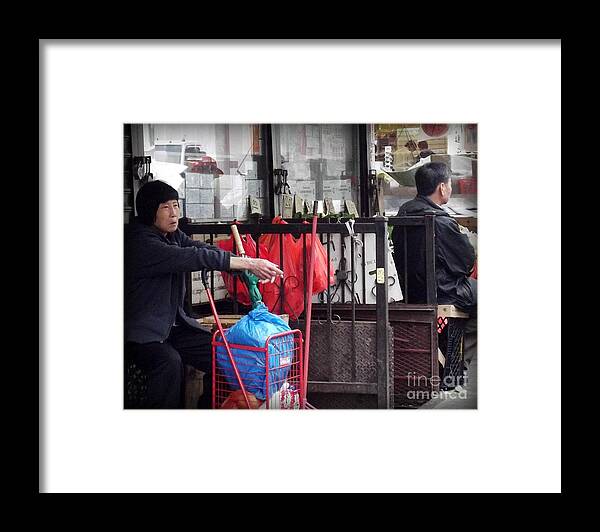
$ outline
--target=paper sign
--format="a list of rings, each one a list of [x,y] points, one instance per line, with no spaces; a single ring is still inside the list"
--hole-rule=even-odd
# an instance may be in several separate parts
[[[293,196],[289,194],[280,194],[281,216],[284,218],[291,218],[293,213]]]
[[[352,199],[351,180],[349,179],[343,179],[339,180],[323,180],[323,193],[324,197],[329,197],[341,200],[348,199]]]
[[[254,196],[250,195],[249,198],[250,214],[262,214],[261,205],[259,199]]]
[[[315,182],[311,180],[298,180],[293,183],[293,186],[290,182],[291,189],[298,194],[308,202],[311,202],[315,200]]]
[[[326,214],[336,214],[335,208],[334,208],[332,199],[330,198],[324,198],[324,201]]]
[[[351,200],[345,200],[344,202],[345,204],[346,210],[350,215],[354,215],[355,217],[359,217],[359,215],[356,207],[353,201]]]
[[[293,214],[294,216],[305,213],[304,212],[305,204],[304,200],[300,195],[296,194],[294,197],[294,201]]]

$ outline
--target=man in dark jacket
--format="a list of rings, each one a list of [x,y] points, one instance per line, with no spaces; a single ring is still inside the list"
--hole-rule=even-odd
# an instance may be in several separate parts
[[[402,205],[397,216],[412,216],[435,215],[435,261],[438,304],[452,304],[469,314],[470,318],[466,324],[464,339],[464,362],[474,370],[476,366],[476,350],[477,280],[470,277],[475,264],[476,254],[466,235],[462,232],[458,223],[441,206],[448,202],[452,193],[452,186],[450,173],[446,163],[426,163],[417,169],[415,176],[417,194],[415,198]],[[426,303],[426,292],[424,232],[422,227],[406,227],[406,243],[407,257],[404,256],[404,228],[396,225],[392,232],[395,265],[401,280],[404,274],[404,262],[406,258],[407,279],[408,283],[405,298],[408,303]],[[470,371],[471,389],[476,392],[475,371]]]
[[[149,408],[182,408],[184,364],[188,364],[204,372],[204,390],[199,407],[209,408],[211,396],[211,331],[186,314],[183,308],[185,292],[185,273],[204,269],[222,271],[249,270],[263,282],[282,275],[281,269],[266,259],[240,257],[202,242],[192,240],[178,228],[179,213],[178,192],[163,181],[150,181],[140,189],[136,198],[137,219],[125,227],[125,338],[127,355],[149,375],[146,401]]]
[[[437,297],[438,304],[451,304],[471,314],[476,313],[477,299],[477,281],[470,277],[475,263],[475,251],[468,238],[461,230],[459,224],[440,206],[447,203],[452,193],[451,179],[448,168],[444,163],[428,163],[418,168],[415,177],[417,196],[400,207],[397,216],[412,216],[435,215],[436,267]],[[406,228],[407,267],[408,287],[405,296],[409,303],[426,303],[426,293],[424,232],[422,227],[410,227]],[[402,227],[396,225],[391,233],[394,246],[394,259],[399,276],[404,276],[404,232]]]

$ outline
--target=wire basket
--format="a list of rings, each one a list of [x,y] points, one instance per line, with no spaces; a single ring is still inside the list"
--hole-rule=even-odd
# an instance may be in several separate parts
[[[309,408],[303,395],[304,383],[302,345],[303,340],[301,331],[296,329],[269,336],[262,347],[228,343],[233,359],[233,365],[219,331],[213,333],[212,350],[213,377],[212,398],[213,409],[300,409]]]

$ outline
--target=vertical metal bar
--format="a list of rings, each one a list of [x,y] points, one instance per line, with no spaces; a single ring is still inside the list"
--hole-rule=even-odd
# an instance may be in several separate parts
[[[266,409],[270,409],[270,399],[269,380],[270,366],[269,361],[270,363],[269,342],[268,338],[265,344],[265,350],[264,354],[265,358],[266,382],[265,381],[266,391]]]
[[[307,264],[306,259],[306,233],[302,233],[303,247],[303,286],[306,288],[302,291],[304,292],[304,316],[306,320],[307,302],[306,287],[307,285],[307,273],[306,268]]]
[[[280,262],[280,268],[284,273],[284,277],[280,279],[280,295],[279,293],[280,299],[280,314],[284,314],[284,294],[285,276],[283,256],[283,234],[279,232],[278,240],[279,238]]]
[[[212,381],[212,408],[215,409],[216,407],[216,389],[217,385],[216,364],[215,347],[212,342],[215,342],[216,334],[217,333],[213,333],[211,343],[212,373],[211,377]]]
[[[358,124],[358,142],[359,164],[359,189],[360,193],[358,211],[364,217],[369,217],[369,185],[368,181],[369,161],[369,148],[367,136],[367,124]]]
[[[233,285],[233,313],[237,315],[239,311],[237,293],[238,277],[234,275],[233,277],[232,275]],[[237,246],[234,238],[233,247],[235,253],[239,255],[240,251],[237,247]],[[232,237],[233,239],[233,234]]]
[[[351,266],[350,270],[352,291],[351,295],[352,305],[352,311],[351,326],[352,336],[351,340],[352,352],[352,365],[351,369],[352,381],[356,382],[356,335],[355,324],[356,320],[355,305],[355,255],[354,242],[350,236],[351,258]]]
[[[267,182],[268,206],[268,213],[265,213],[272,219],[274,216],[275,211],[274,202],[274,195],[273,172],[274,167],[272,138],[272,127],[269,123],[261,126],[261,130],[264,141],[263,141],[265,165],[265,178]]]
[[[210,288],[211,294],[214,300],[214,272],[215,271],[211,270],[210,275]],[[211,233],[210,236],[209,242],[212,246],[213,245],[214,239],[214,234]]]
[[[404,299],[406,303],[410,303],[408,296],[408,289],[407,291],[408,283],[408,272],[407,263],[408,259],[407,250],[407,228],[405,224],[402,229],[403,231],[403,244],[404,252],[403,256],[404,258],[403,262],[404,274],[404,284],[403,291]]]
[[[376,238],[376,319],[377,374],[377,396],[378,408],[390,408],[389,385],[389,357],[388,324],[389,319],[388,306],[388,286],[387,255],[388,251],[387,238],[387,218],[378,216],[375,220]]]
[[[329,361],[329,379],[333,381],[334,371],[334,355],[332,347],[333,346],[332,337],[332,313],[331,290],[329,282],[329,266],[331,259],[331,234],[328,230],[327,235],[327,276],[328,280],[327,285],[327,341]]]
[[[345,241],[345,235],[338,233],[340,236],[340,255],[341,253],[340,260],[340,265],[345,263],[344,262],[345,254],[344,255]],[[345,304],[345,282],[341,284],[342,293],[341,296],[341,302]],[[347,265],[346,267],[346,275],[347,273]],[[338,285],[338,291],[340,287]]]
[[[426,278],[426,284],[427,304],[437,304],[436,276],[435,267],[435,240],[434,217],[433,215],[425,215],[425,244]]]
[[[366,250],[365,237],[365,233],[361,233],[362,237],[363,246],[362,247],[362,278],[363,280],[362,303],[366,305],[366,293],[367,295],[366,288]]]
[[[438,345],[437,320],[437,310],[438,309],[434,310],[435,317],[430,329],[431,355],[431,374],[432,378],[431,382],[433,391],[439,391],[439,386],[440,382],[439,378]]]
[[[331,289],[328,279],[327,285],[327,319],[330,324],[332,319],[331,304]],[[327,261],[328,269],[331,261],[331,252],[330,248],[331,244],[331,233],[327,231]],[[329,280],[329,270],[328,272],[328,278]]]
[[[145,155],[144,148],[143,128],[143,124],[130,124],[131,130],[131,153],[132,157]]]

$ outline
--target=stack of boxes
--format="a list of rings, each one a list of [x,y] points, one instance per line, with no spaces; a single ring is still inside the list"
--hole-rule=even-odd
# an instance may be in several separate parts
[[[186,171],[185,216],[192,219],[212,220],[215,216],[215,211],[214,207],[215,201],[215,184],[214,186],[215,177],[211,174],[190,173]]]
[[[255,172],[249,171],[247,176],[232,174],[217,175],[186,172],[186,178],[185,191],[179,195],[185,198],[185,216],[191,219],[204,221],[247,220],[249,213],[249,204],[248,197],[253,196],[259,200],[262,212],[265,212],[266,205],[265,201],[266,191],[265,180],[256,178]]]

